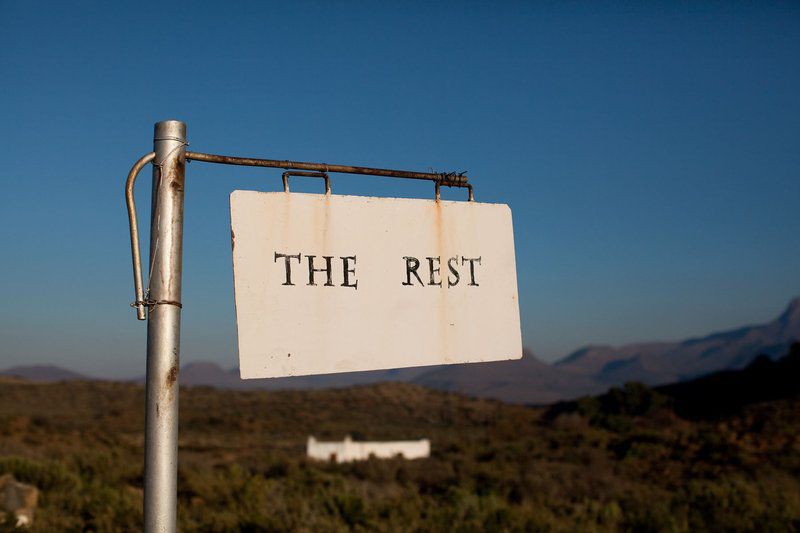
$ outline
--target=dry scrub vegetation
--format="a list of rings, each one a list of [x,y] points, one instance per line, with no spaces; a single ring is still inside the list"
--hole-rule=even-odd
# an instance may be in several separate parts
[[[630,384],[605,396],[549,408],[525,407],[437,392],[410,385],[388,384],[339,390],[298,392],[235,392],[199,388],[181,389],[179,493],[179,526],[182,531],[700,531],[800,531],[800,399],[796,396],[749,405],[721,418],[692,420],[676,415],[669,398],[644,386]],[[103,382],[31,383],[5,379],[0,385],[0,474],[8,472],[42,490],[34,531],[139,531],[142,523],[143,391],[139,385]],[[310,433],[320,438],[392,439],[431,438],[432,457],[423,461],[375,460],[345,465],[312,462],[304,458],[305,439]]]

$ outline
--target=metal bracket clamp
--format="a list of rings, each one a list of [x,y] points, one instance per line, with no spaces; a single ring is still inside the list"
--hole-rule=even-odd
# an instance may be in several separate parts
[[[329,175],[325,172],[316,172],[294,171],[287,171],[282,173],[282,177],[284,192],[290,192],[288,178],[290,176],[313,177],[323,178],[325,183],[325,194],[330,196],[331,192],[330,180]]]
[[[160,305],[172,305],[182,309],[182,305],[180,302],[169,300],[154,300],[149,298],[144,300],[132,302],[130,306],[138,309],[139,306],[145,306],[148,310],[152,310],[155,306]]]
[[[437,202],[441,200],[441,192],[440,190],[441,186],[463,188],[468,188],[468,202],[474,202],[474,194],[472,185],[468,183],[454,182],[448,182],[437,180],[435,183],[435,198]]]

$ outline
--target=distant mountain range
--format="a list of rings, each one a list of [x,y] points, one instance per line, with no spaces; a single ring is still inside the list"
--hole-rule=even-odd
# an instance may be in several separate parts
[[[238,369],[225,370],[213,362],[189,363],[182,367],[179,381],[184,385],[248,390],[319,389],[392,381],[410,382],[432,388],[519,403],[547,403],[602,392],[611,387],[631,380],[653,385],[685,381],[711,372],[743,368],[761,354],[774,358],[785,354],[792,342],[800,340],[800,298],[795,298],[778,318],[766,324],[745,327],[678,342],[641,343],[618,347],[602,346],[588,346],[553,364],[543,363],[527,350],[521,360],[500,362],[439,366],[301,377],[249,380],[239,380]],[[26,366],[0,371],[0,375],[13,376],[42,381],[53,381],[89,378],[54,366]]]
[[[767,324],[740,328],[680,342],[636,344],[615,348],[604,346],[592,346],[584,348],[556,363],[556,367],[578,373],[589,374],[597,381],[605,385],[622,383],[633,380],[651,384],[681,381],[718,370],[743,368],[759,354],[764,354],[774,357],[783,355],[791,342],[800,339],[800,298],[795,298],[778,318]]]

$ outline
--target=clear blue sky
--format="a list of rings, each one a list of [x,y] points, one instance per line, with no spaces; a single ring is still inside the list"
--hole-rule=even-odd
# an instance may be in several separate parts
[[[49,362],[103,377],[144,374],[145,324],[135,320],[123,181],[134,159],[151,150],[153,122],[170,118],[186,120],[192,150],[222,153],[407,169],[468,170],[479,201],[510,203],[514,216],[524,342],[546,361],[558,358],[585,344],[677,339],[773,318],[800,289],[800,6],[797,2],[495,3],[207,3],[29,2],[0,2],[0,254],[0,367]],[[227,194],[235,188],[277,190],[280,172],[191,164],[187,176],[182,361],[211,360],[231,368],[236,362]],[[336,193],[430,198],[429,184],[336,175],[332,184]],[[137,189],[140,206],[149,206],[148,178]],[[447,191],[446,198],[463,198],[463,191]]]

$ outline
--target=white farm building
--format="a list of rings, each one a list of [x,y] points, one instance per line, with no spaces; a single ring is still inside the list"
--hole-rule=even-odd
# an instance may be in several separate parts
[[[353,441],[348,435],[343,441],[325,442],[317,441],[313,436],[309,436],[307,443],[307,454],[309,458],[340,463],[367,459],[371,456],[378,458],[390,458],[398,456],[408,459],[426,458],[430,456],[430,441],[426,439],[407,441],[389,441],[383,442]]]

